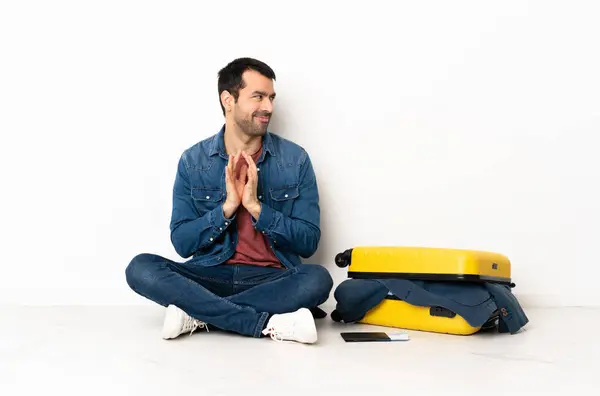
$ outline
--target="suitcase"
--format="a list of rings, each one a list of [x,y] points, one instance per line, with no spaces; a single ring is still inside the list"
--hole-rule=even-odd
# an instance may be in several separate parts
[[[392,278],[415,280],[466,282],[495,282],[515,286],[511,282],[511,264],[506,256],[496,253],[472,250],[417,247],[367,247],[349,249],[335,256],[335,263],[341,268],[348,267],[348,277],[357,279]],[[493,328],[497,323],[497,315],[493,315],[482,327],[473,327],[461,316],[445,308],[415,306],[390,295],[364,315],[359,323],[412,330],[458,335],[471,335],[485,329]]]

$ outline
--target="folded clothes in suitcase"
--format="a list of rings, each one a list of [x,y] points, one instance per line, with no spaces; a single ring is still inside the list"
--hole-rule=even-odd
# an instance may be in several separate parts
[[[462,335],[473,334],[481,330],[498,327],[501,332],[515,333],[527,323],[528,319],[511,291],[514,285],[511,280],[511,264],[507,257],[498,253],[470,250],[411,247],[356,247],[338,254],[335,259],[337,265],[342,268],[348,266],[348,279],[337,287],[334,294],[337,301],[337,308],[332,314],[332,319],[337,321],[362,323],[407,329]]]

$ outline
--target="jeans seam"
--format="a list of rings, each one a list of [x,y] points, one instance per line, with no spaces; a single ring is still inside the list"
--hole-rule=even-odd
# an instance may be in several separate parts
[[[216,283],[223,284],[232,284],[232,282],[225,280],[217,278],[208,277],[204,276],[196,276],[197,279],[212,281]]]
[[[257,325],[255,329],[254,336],[256,338],[260,338],[262,331],[265,326],[265,323],[269,315],[268,313],[262,313],[258,320],[258,321]]]

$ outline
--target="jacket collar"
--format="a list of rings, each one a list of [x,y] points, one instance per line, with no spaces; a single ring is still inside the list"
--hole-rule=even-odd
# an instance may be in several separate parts
[[[224,138],[225,129],[225,125],[223,125],[217,134],[213,137],[212,142],[210,149],[209,156],[218,155],[224,158],[228,157],[225,149]],[[263,151],[269,152],[272,156],[276,156],[274,146],[273,138],[270,132],[268,130],[263,139],[263,145],[262,143]]]

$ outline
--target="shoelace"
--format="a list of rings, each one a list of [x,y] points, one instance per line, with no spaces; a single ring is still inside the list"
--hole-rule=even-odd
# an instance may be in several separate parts
[[[190,331],[190,335],[192,335],[194,331],[198,328],[203,329],[204,327],[208,333],[209,331],[207,324],[189,316],[187,317],[186,317],[183,325],[182,332],[185,332]]]
[[[263,334],[267,335],[268,334],[274,340],[278,342],[282,342],[286,339],[290,339],[293,334],[293,330],[289,327],[285,327],[281,328],[279,325],[277,328],[273,327],[268,328],[264,330]]]

